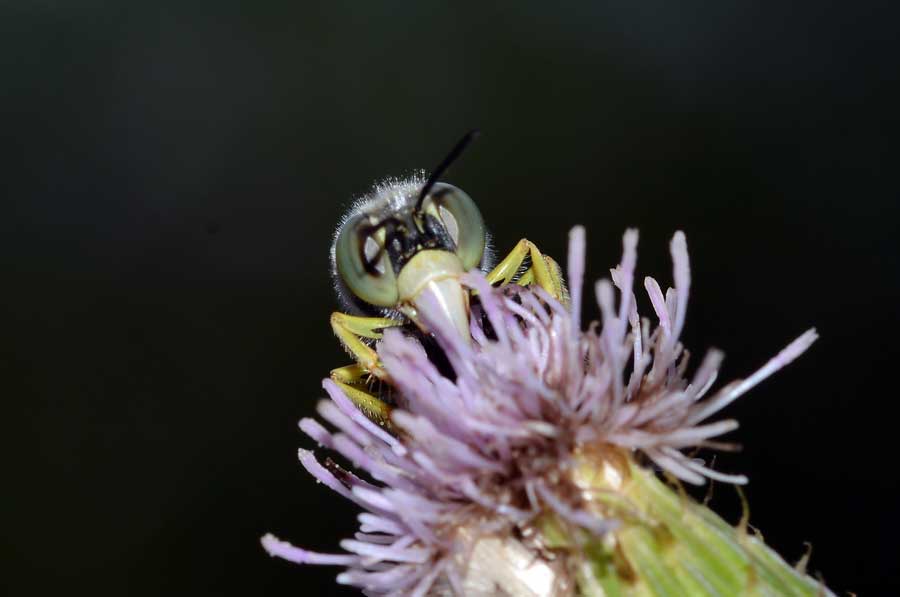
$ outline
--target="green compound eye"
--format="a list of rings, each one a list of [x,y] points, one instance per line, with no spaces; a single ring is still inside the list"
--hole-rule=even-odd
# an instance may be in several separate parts
[[[387,252],[382,249],[385,238],[385,232],[383,228],[368,233],[364,230],[369,227],[368,218],[363,214],[358,214],[347,221],[342,227],[335,245],[335,265],[342,279],[352,293],[364,301],[376,306],[394,308],[400,300],[395,273],[388,259]]]
[[[441,220],[457,247],[456,251],[466,271],[479,266],[484,252],[486,237],[483,219],[475,203],[467,194],[457,187],[444,183],[436,183],[422,205],[422,211],[432,214]]]

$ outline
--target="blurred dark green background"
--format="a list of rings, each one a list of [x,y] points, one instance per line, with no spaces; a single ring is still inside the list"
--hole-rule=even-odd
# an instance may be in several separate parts
[[[639,271],[669,282],[668,239],[677,228],[687,232],[695,277],[686,340],[696,353],[713,344],[729,352],[723,377],[744,376],[809,326],[817,325],[823,338],[807,356],[729,409],[744,425],[734,436],[746,450],[717,460],[723,470],[748,472],[752,522],[788,560],[801,557],[805,540],[814,545],[811,565],[835,590],[884,595],[897,589],[896,383],[898,315],[898,49],[896,20],[887,3],[675,2],[671,1],[551,3],[186,2],[175,4],[29,1],[0,3],[0,101],[4,155],[2,164],[0,373],[4,431],[2,584],[9,595],[233,595],[338,594],[331,581],[338,570],[295,567],[264,556],[257,539],[267,530],[308,547],[331,551],[354,527],[354,510],[306,477],[296,460],[296,447],[312,445],[294,425],[323,396],[319,379],[346,360],[326,322],[334,305],[326,264],[332,228],[348,201],[379,178],[431,167],[464,131],[479,126],[484,134],[447,177],[478,201],[502,251],[525,235],[562,260],[568,228],[579,222],[588,225],[590,278],[616,263],[625,226],[641,228]],[[733,521],[740,515],[734,491],[719,487],[715,504]]]

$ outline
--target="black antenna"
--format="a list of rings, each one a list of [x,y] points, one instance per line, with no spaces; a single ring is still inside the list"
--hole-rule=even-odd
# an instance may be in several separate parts
[[[460,139],[438,166],[432,172],[429,176],[418,197],[415,207],[415,212],[419,211],[425,198],[438,180],[459,157],[469,144],[477,138],[480,134],[479,130],[475,129],[470,131]]]

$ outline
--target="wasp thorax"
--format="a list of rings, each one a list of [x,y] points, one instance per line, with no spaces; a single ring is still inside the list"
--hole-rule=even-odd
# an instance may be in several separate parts
[[[486,235],[482,217],[473,200],[460,189],[446,183],[436,183],[420,202],[417,185],[407,182],[381,188],[371,199],[359,203],[338,230],[333,252],[334,265],[341,279],[351,293],[366,303],[379,307],[408,310],[415,307],[415,299],[419,292],[433,282],[452,277],[480,265],[484,251]]]

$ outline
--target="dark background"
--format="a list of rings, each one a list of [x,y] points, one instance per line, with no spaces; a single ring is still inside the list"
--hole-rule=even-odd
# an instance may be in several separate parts
[[[332,228],[348,201],[380,178],[432,167],[463,131],[479,126],[485,133],[446,178],[475,197],[502,251],[525,234],[551,254],[564,259],[567,229],[578,222],[588,225],[590,279],[617,263],[624,227],[641,228],[639,272],[671,281],[668,241],[676,228],[687,231],[694,276],[686,342],[696,353],[713,344],[728,351],[723,380],[749,373],[810,325],[823,337],[806,356],[728,409],[741,423],[742,453],[717,460],[722,470],[748,472],[752,522],[792,562],[813,542],[812,566],[834,590],[876,595],[897,590],[896,400],[898,311],[897,22],[886,3],[679,2],[422,4],[185,2],[167,9],[146,4],[36,1],[0,4],[2,164],[0,375],[3,405],[2,576],[8,594],[219,595],[336,594],[333,569],[302,568],[266,557],[257,540],[267,530],[308,547],[330,551],[355,528],[354,510],[307,477],[296,461],[296,448],[312,445],[295,427],[323,394],[319,379],[346,360],[328,326],[332,298],[326,259]],[[735,492],[719,487],[715,504],[732,521],[740,515]]]

